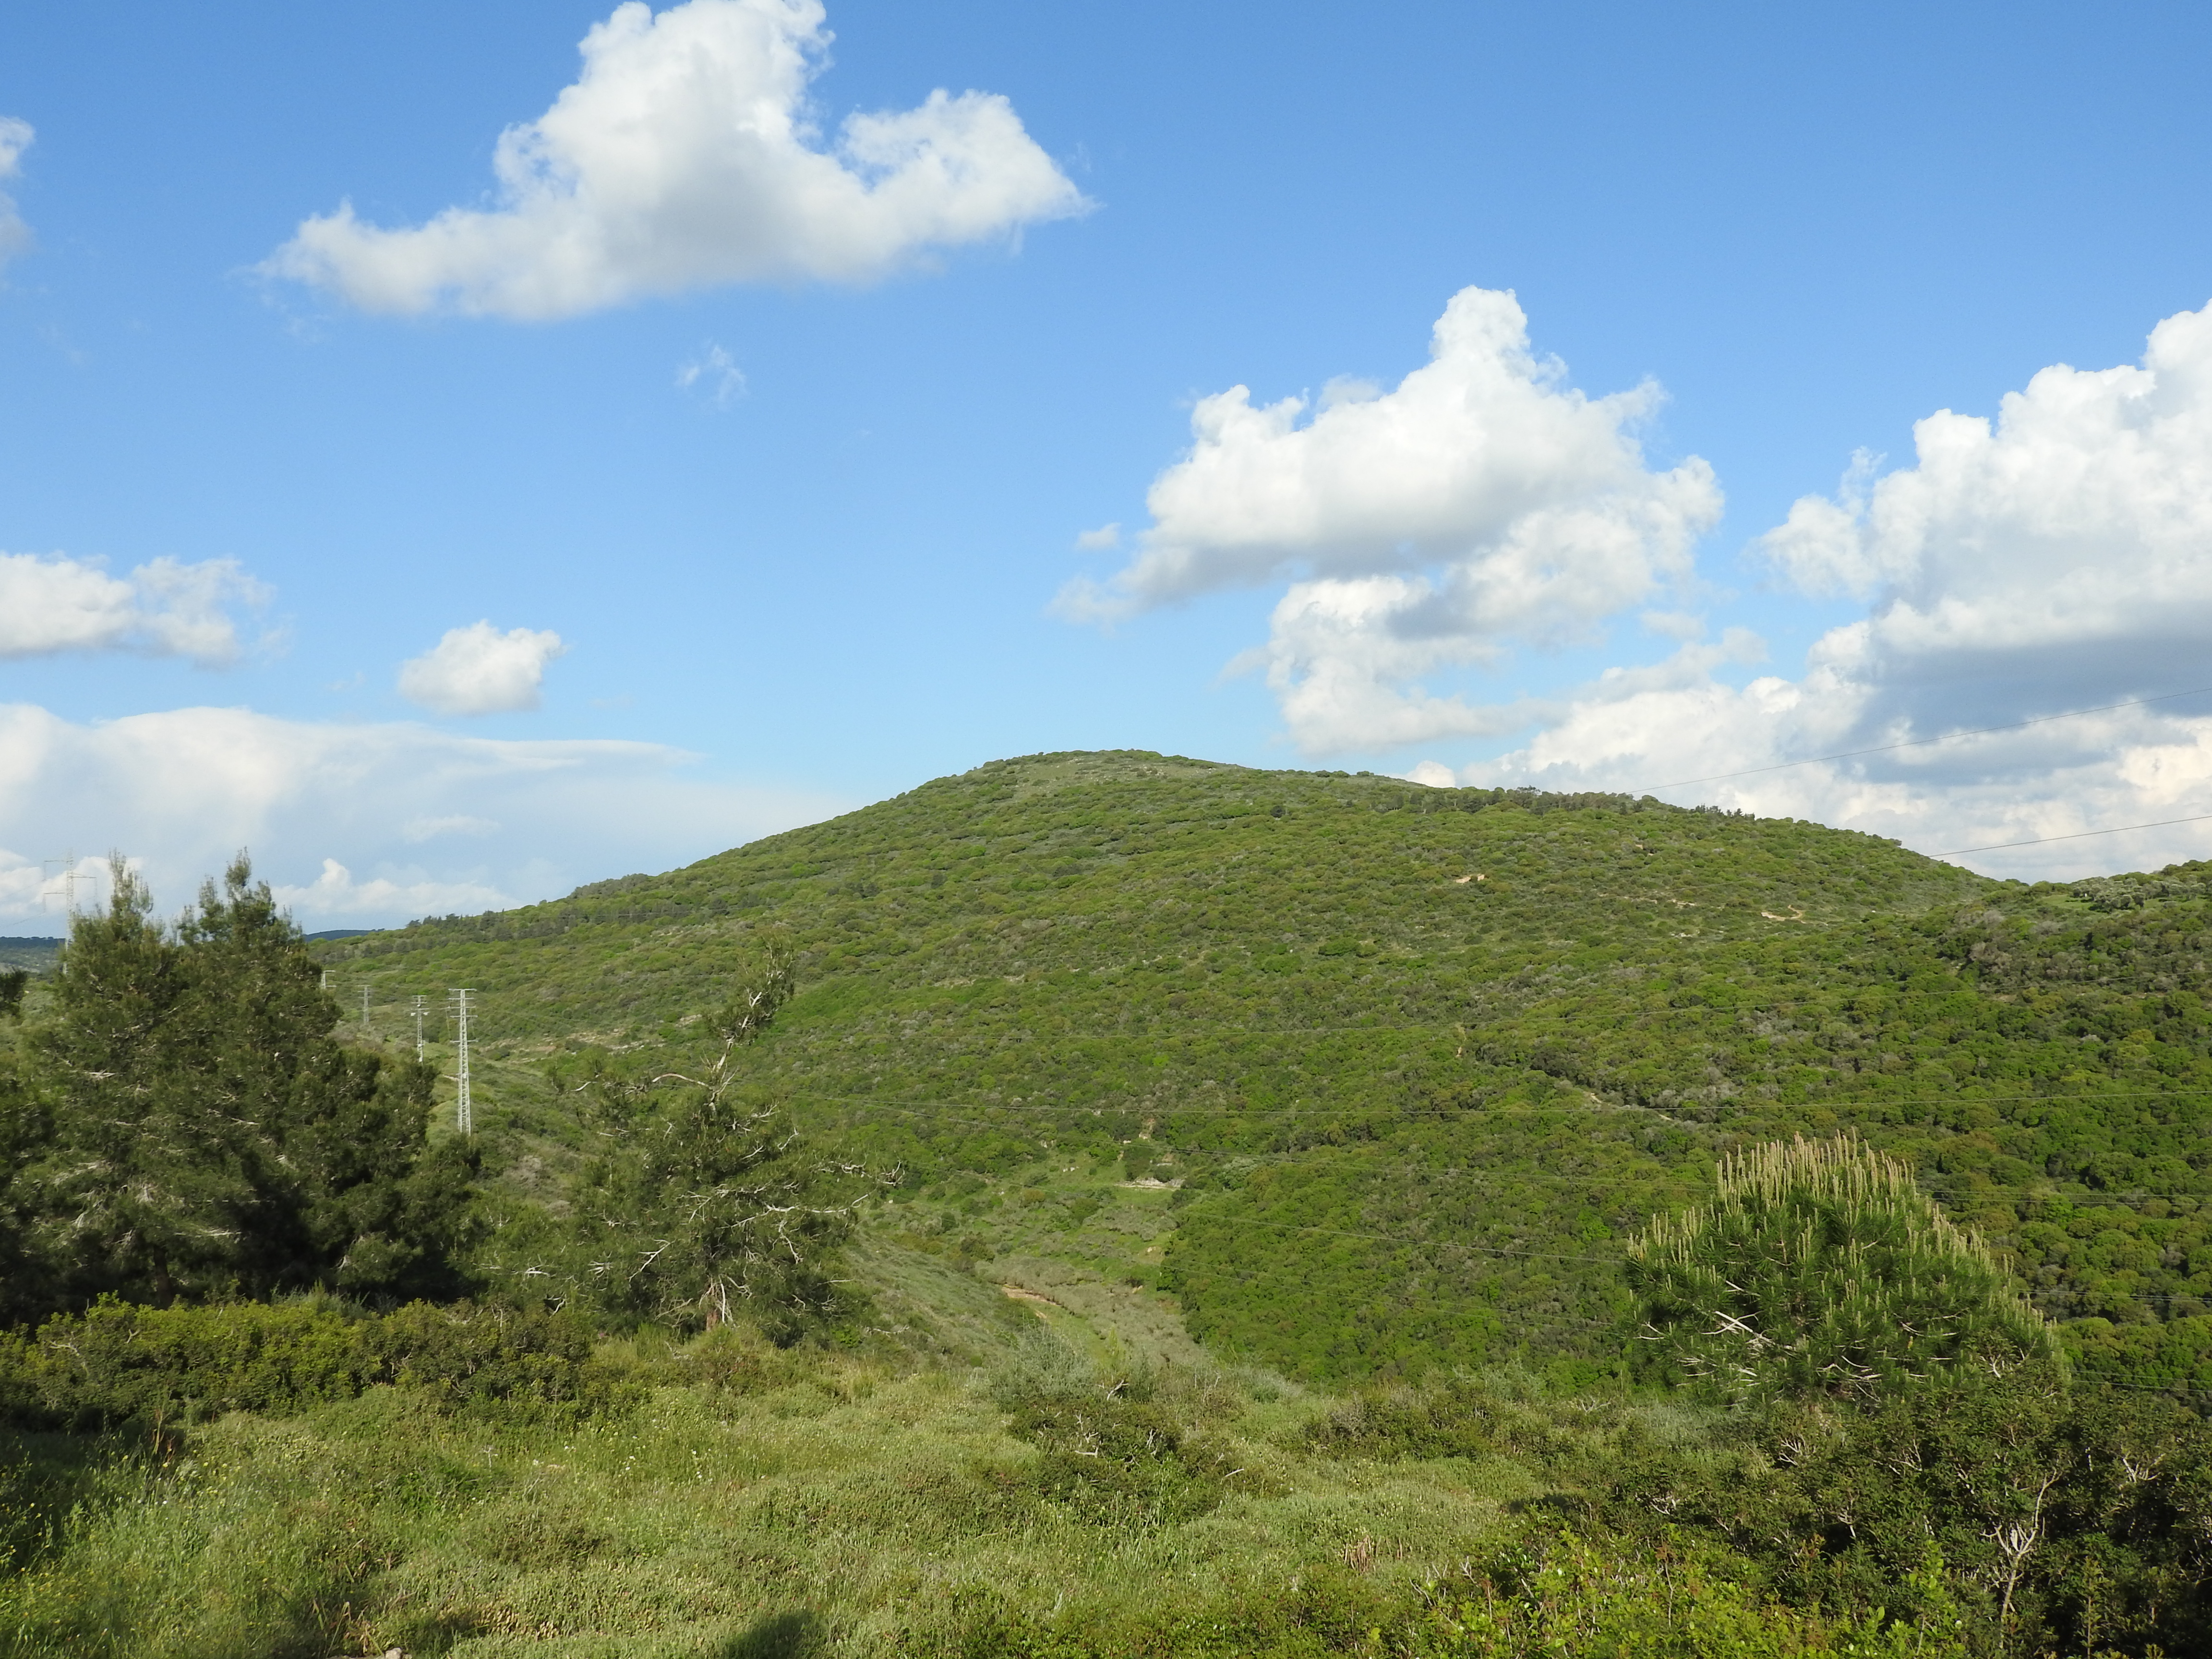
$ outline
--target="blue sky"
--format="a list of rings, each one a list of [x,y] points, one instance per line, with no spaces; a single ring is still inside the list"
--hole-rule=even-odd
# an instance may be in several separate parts
[[[1105,745],[1559,788],[1645,787],[2212,685],[2212,18],[2199,8],[1056,5],[708,0],[659,11],[538,4],[15,9],[0,60],[13,254],[1,269],[0,932],[54,927],[54,856],[118,847],[142,860],[166,904],[241,843],[312,926],[365,925],[536,898],[601,876],[672,865],[1003,755]],[[1669,792],[1875,830],[1934,853],[2212,811],[2212,696]],[[1997,874],[2064,875],[2212,854],[2212,823],[1973,855]],[[1234,386],[1276,414],[1195,433]],[[1418,379],[1449,306],[1459,340]],[[747,151],[761,112],[797,130]]]

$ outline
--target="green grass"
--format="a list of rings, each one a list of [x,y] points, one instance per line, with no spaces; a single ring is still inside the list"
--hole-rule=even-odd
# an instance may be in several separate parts
[[[895,1374],[855,1361],[754,1395],[666,1387],[629,1417],[557,1430],[441,1415],[390,1389],[286,1421],[234,1415],[194,1437],[189,1456],[78,1512],[61,1556],[13,1581],[3,1609],[21,1651],[240,1656],[328,1650],[568,1654],[719,1651],[751,1630],[817,1628],[845,1651],[905,1652],[970,1622],[978,1596],[1019,1615],[1058,1617],[1090,1628],[1146,1620],[1171,1606],[1243,1601],[1354,1553],[1373,1552],[1372,1584],[1387,1602],[1475,1546],[1497,1526],[1499,1504],[1533,1489],[1519,1469],[1348,1465],[1285,1450],[1316,1402],[1254,1403],[1225,1384],[1197,1382],[1176,1400],[1238,1470],[1218,1509],[1179,1525],[1103,1528],[1033,1490],[1037,1450],[1006,1433],[1005,1414],[975,1379],[949,1370]]]
[[[1665,1403],[1523,1405],[1555,1455],[1412,1455],[1384,1443],[1360,1449],[1365,1407],[1191,1367],[1106,1374],[1042,1338],[1002,1338],[991,1370],[827,1356],[772,1358],[749,1391],[663,1383],[624,1413],[562,1421],[435,1409],[427,1396],[389,1387],[289,1417],[233,1414],[153,1448],[110,1442],[108,1462],[88,1466],[82,1441],[17,1440],[10,1490],[44,1470],[45,1543],[23,1536],[21,1571],[0,1582],[0,1652],[234,1659],[386,1651],[464,1656],[723,1655],[1516,1653],[1552,1650],[1524,1630],[1566,1619],[1644,1631],[1622,1653],[1826,1653],[1844,1626],[1774,1609],[1759,1593],[1713,1575],[1709,1553],[1592,1549],[1529,1517],[1577,1489],[1559,1471],[1620,1438],[1692,1445],[1701,1420]],[[1054,1436],[1071,1412],[1162,1426],[1180,1438],[1170,1504],[1139,1467],[1119,1486]],[[657,1376],[705,1360],[726,1332],[684,1350],[649,1336],[603,1351],[600,1360]],[[1549,1571],[1548,1589],[1515,1602],[1515,1575]],[[1663,1620],[1636,1583],[1686,1605]],[[1698,1596],[1717,1625],[1688,1617]]]

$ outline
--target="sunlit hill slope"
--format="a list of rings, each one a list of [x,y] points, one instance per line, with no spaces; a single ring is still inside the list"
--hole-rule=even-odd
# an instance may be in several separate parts
[[[1008,760],[659,876],[629,876],[517,911],[434,921],[320,947],[344,1001],[370,989],[373,1025],[397,1038],[406,998],[472,987],[485,1139],[516,1202],[549,1195],[578,1132],[561,1103],[568,1071],[589,1048],[689,1049],[696,1016],[725,995],[775,927],[799,950],[803,990],[760,1055],[761,1075],[816,1135],[902,1177],[871,1231],[957,1267],[1059,1255],[1179,1313],[1216,1352],[1317,1379],[1528,1358],[1557,1366],[1611,1366],[1629,1342],[1617,1241],[1655,1210],[1697,1196],[1717,1152],[1746,1139],[1851,1128],[1913,1162],[1930,1193],[2008,1251],[2089,1367],[2211,1381],[2212,1021],[2203,1006],[2212,873],[2197,866],[2069,887],[1993,882],[1860,834],[1617,798],[1426,789],[1364,774],[1272,772],[1122,751]],[[1107,1249],[1096,1232],[1139,1199],[1154,1206],[1151,1243]]]

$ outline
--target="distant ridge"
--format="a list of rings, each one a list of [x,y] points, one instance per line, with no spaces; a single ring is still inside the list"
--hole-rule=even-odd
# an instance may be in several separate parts
[[[40,973],[50,970],[62,940],[57,937],[22,936],[0,936],[0,969],[27,969]]]

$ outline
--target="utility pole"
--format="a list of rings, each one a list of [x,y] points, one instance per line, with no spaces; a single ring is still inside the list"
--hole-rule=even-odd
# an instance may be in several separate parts
[[[423,1023],[427,1012],[427,1002],[424,997],[418,995],[411,999],[410,1012],[414,1021],[417,1062],[423,1060],[425,1050],[423,1034]]]
[[[59,866],[63,889],[64,915],[74,915],[76,908],[76,885],[79,855],[72,850],[58,858],[50,858],[43,860],[42,869]]]
[[[365,983],[361,988],[362,1014],[362,1024],[365,1032],[368,1030],[370,1023],[370,988]]]
[[[457,1031],[458,1066],[455,1079],[458,1086],[457,1128],[463,1136],[472,1136],[473,1129],[471,1091],[468,1018],[468,988],[455,988],[451,994],[457,1004]]]

